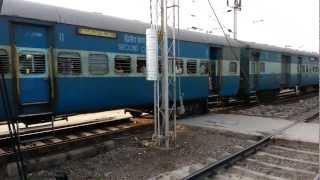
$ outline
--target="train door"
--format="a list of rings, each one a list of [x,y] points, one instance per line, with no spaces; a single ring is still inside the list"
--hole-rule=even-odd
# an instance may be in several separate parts
[[[288,87],[290,79],[289,80],[290,76],[290,56],[284,55],[282,55],[281,62],[281,87],[285,88]]]
[[[302,57],[298,57],[297,73],[297,85],[299,86],[301,84],[302,76]]]
[[[40,105],[49,104],[50,98],[50,92],[48,62],[48,51],[49,47],[48,38],[48,28],[44,26],[33,25],[29,24],[22,24],[18,23],[13,25],[14,37],[13,45],[15,53],[15,62],[16,88],[18,99],[18,105],[23,108],[20,114],[31,113],[25,111],[28,107],[36,105]],[[33,109],[33,113],[37,113],[42,108],[30,108]]]
[[[210,50],[210,63],[209,80],[210,78],[209,87],[210,91],[215,94],[219,92],[219,88],[221,83],[221,70],[222,52],[222,48],[218,47],[211,47]]]
[[[219,64],[221,64],[219,60],[211,60],[210,64],[209,81],[210,81],[209,84],[209,90],[210,88],[211,92],[216,92],[214,93],[218,92],[218,90],[220,82],[220,68],[218,67],[222,66]]]
[[[258,69],[260,54],[259,52],[253,52],[252,55],[252,60],[250,62],[250,89],[251,91],[255,91],[257,87],[258,79],[259,81],[259,74]]]

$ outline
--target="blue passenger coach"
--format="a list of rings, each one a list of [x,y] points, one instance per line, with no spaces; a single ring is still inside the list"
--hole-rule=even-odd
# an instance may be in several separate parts
[[[294,89],[303,91],[308,88],[318,88],[319,80],[319,69],[318,65],[319,61],[317,55],[314,53],[300,51],[284,48],[247,42],[245,47],[241,48],[241,72],[242,80],[239,95],[243,97],[247,97],[251,95],[257,95],[260,100],[271,99],[275,97],[284,89]]]
[[[9,100],[15,115],[26,123],[31,123],[35,119],[48,119],[57,115],[91,112],[119,108],[130,108],[147,109],[153,106],[153,84],[145,79],[145,68],[146,64],[145,53],[145,30],[150,25],[138,21],[121,19],[96,13],[92,13],[57,7],[20,0],[0,0],[0,73],[5,75],[5,79]],[[317,54],[310,53],[254,43],[232,40],[227,40],[223,37],[200,33],[181,30],[177,35],[176,49],[177,55],[176,65],[172,65],[172,58],[169,59],[169,69],[177,68],[177,94],[183,102],[188,113],[198,113],[207,111],[208,96],[228,101],[229,98],[247,98],[253,95],[260,97],[276,96],[282,89],[293,88],[304,91],[311,87],[317,87],[319,83],[319,71]],[[0,121],[8,119],[2,103],[0,103]]]
[[[35,116],[45,116],[85,112],[92,112],[102,110],[118,108],[147,106],[153,104],[153,84],[145,79],[145,31],[147,24],[96,14],[38,4],[30,2],[17,0],[4,0],[1,11],[0,22],[1,26],[0,33],[0,72],[6,74],[6,80],[10,95],[11,103],[16,111],[15,114],[21,118],[28,119]],[[206,108],[206,101],[208,94],[209,45],[200,41],[196,33],[182,31],[176,46],[178,54],[176,66],[180,69],[178,76],[180,91],[188,109],[188,102],[192,102],[191,106]],[[1,121],[6,118],[1,107],[0,114]]]

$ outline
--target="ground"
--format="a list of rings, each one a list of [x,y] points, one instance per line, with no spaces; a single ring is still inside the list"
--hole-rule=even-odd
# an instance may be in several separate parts
[[[225,156],[225,152],[235,152],[234,146],[238,144],[244,146],[249,145],[248,139],[254,138],[248,136],[240,135],[219,131],[180,125],[178,127],[178,138],[175,148],[169,150],[157,149],[146,143],[151,141],[152,130],[145,131],[141,131],[128,135],[122,135],[114,139],[116,143],[115,149],[91,158],[74,161],[69,161],[59,168],[33,173],[30,177],[34,179],[38,179],[50,178],[54,173],[63,171],[67,173],[70,179],[140,179],[147,179],[158,175],[161,173],[174,170],[185,166],[197,163],[207,163],[209,159],[218,159]]]
[[[259,105],[252,108],[244,109],[242,110],[232,111],[229,113],[237,114],[266,117],[277,118],[278,118],[290,120],[297,120],[304,115],[302,114],[311,111],[319,112],[319,98],[320,97],[317,96],[313,97],[291,103],[279,104],[271,105],[273,104],[267,105]]]
[[[175,148],[168,150],[160,149],[153,146],[151,139],[153,133],[152,128],[139,130],[133,133],[127,134],[122,134],[113,138],[115,145],[114,149],[90,158],[66,161],[62,166],[51,169],[44,170],[30,174],[30,179],[54,179],[55,174],[65,172],[71,180],[92,179],[148,179],[156,177],[160,174],[172,171],[197,164],[207,164],[208,161],[217,160],[227,156],[228,154],[237,152],[239,148],[234,148],[238,145],[246,148],[250,143],[249,139],[256,139],[256,134],[263,135],[291,124],[293,120],[302,120],[311,114],[318,112],[319,101],[318,96],[292,103],[268,105],[260,105],[249,109],[233,111],[232,114],[210,114],[203,116],[189,118],[179,121],[177,132],[178,137]],[[318,133],[314,129],[315,123],[300,123],[297,127],[291,128],[287,135],[283,135],[284,138],[295,139],[299,139],[301,135],[306,139],[311,141],[319,137],[312,134]],[[255,132],[251,136],[242,134],[250,132]],[[313,122],[319,122],[317,117]]]

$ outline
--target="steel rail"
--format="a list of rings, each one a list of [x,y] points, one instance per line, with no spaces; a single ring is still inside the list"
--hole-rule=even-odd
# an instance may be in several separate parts
[[[284,103],[282,104],[288,103],[311,97],[318,95],[318,91],[316,92],[311,92],[303,94],[297,95],[296,93],[290,92],[291,93],[286,92],[282,94],[279,94],[278,99],[274,101],[265,103],[260,103],[256,101],[251,101],[248,103],[243,102],[241,101],[237,101],[225,106],[211,106],[213,107],[208,109],[212,111],[210,112],[222,112],[234,110],[238,110],[250,108],[261,104],[266,105],[274,105]],[[214,109],[216,108],[222,108],[220,109]]]
[[[240,151],[215,162],[210,164],[207,166],[194,172],[191,174],[183,178],[183,180],[194,180],[205,179],[212,176],[216,175],[218,170],[224,167],[228,167],[235,163],[236,162],[249,156],[255,153],[270,143],[276,136],[281,134],[288,129],[292,127],[301,122],[305,122],[308,118],[304,119],[298,120],[282,128],[272,134],[265,137],[260,140],[256,143]],[[309,95],[311,94],[306,94]],[[297,96],[300,97],[302,96]]]
[[[59,126],[53,130],[52,129],[51,127],[37,128],[29,131],[21,132],[20,133],[20,139],[24,141],[26,140],[44,136],[53,132],[58,134],[61,133],[66,133],[72,131],[76,131],[85,128],[92,128],[96,126],[105,125],[110,125],[110,126],[119,124],[130,121],[130,117],[125,117],[123,118],[118,118],[111,120],[110,119],[106,120],[99,120],[88,122],[70,125]],[[6,134],[2,134],[4,135],[0,135],[0,144],[2,145],[7,143],[11,143],[9,141],[11,140],[9,136]]]
[[[111,126],[107,124],[103,127],[99,126],[95,128],[86,129],[82,129],[75,131],[68,131],[68,133],[64,133],[56,136],[54,138],[62,140],[57,142],[39,141],[44,143],[41,145],[32,145],[33,142],[25,144],[25,148],[22,148],[22,153],[28,153],[36,154],[36,156],[41,156],[43,152],[53,152],[56,150],[61,150],[61,148],[74,148],[73,145],[77,146],[83,144],[87,142],[90,143],[99,141],[106,138],[112,137],[121,133],[129,131],[147,127],[151,127],[152,123],[150,122],[143,122],[145,121],[139,122],[140,121],[134,122],[127,122],[125,123],[120,123],[116,125]],[[6,147],[0,147],[4,148],[0,154],[0,159],[3,161],[10,162],[13,156],[13,152],[9,150],[9,151],[5,150]],[[71,139],[67,139],[66,136],[74,135],[76,137]],[[96,130],[102,130],[105,132],[99,133],[93,131]],[[90,135],[84,136],[80,133],[90,133]]]
[[[268,143],[272,140],[273,136],[274,135],[270,135],[266,137],[257,142],[257,143],[250,146],[244,149],[225,158],[217,161],[203,168],[198,170],[184,178],[182,179],[185,180],[193,180],[204,179],[207,177],[214,176],[220,168],[226,167],[229,166],[235,162],[244,158],[245,158],[258,150],[262,148],[262,146]]]

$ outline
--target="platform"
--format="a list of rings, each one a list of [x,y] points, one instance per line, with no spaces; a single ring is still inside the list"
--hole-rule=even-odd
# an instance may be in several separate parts
[[[64,120],[56,121],[54,123],[54,127],[56,128],[69,126],[98,121],[112,121],[121,118],[131,117],[131,115],[127,114],[124,113],[124,110],[113,110],[111,111],[107,111],[94,113],[82,114],[71,116],[68,117],[68,121]],[[28,130],[32,130],[39,129],[47,127],[51,127],[51,123],[49,122],[50,123],[45,123],[33,125],[29,126]],[[0,125],[0,135],[4,135],[8,134],[8,128],[6,124],[2,124],[4,125]],[[19,125],[22,131],[23,129],[24,131],[25,125],[21,123]]]
[[[179,123],[187,125],[210,128],[226,130],[239,133],[253,135],[263,135],[272,133],[293,123],[293,121],[286,120],[273,118],[267,118],[261,117],[240,115],[226,114],[210,114],[202,116],[187,118],[177,122]],[[300,123],[295,126],[289,129],[283,134],[278,137],[284,139],[299,141],[315,143],[319,143],[319,125],[316,123]]]

